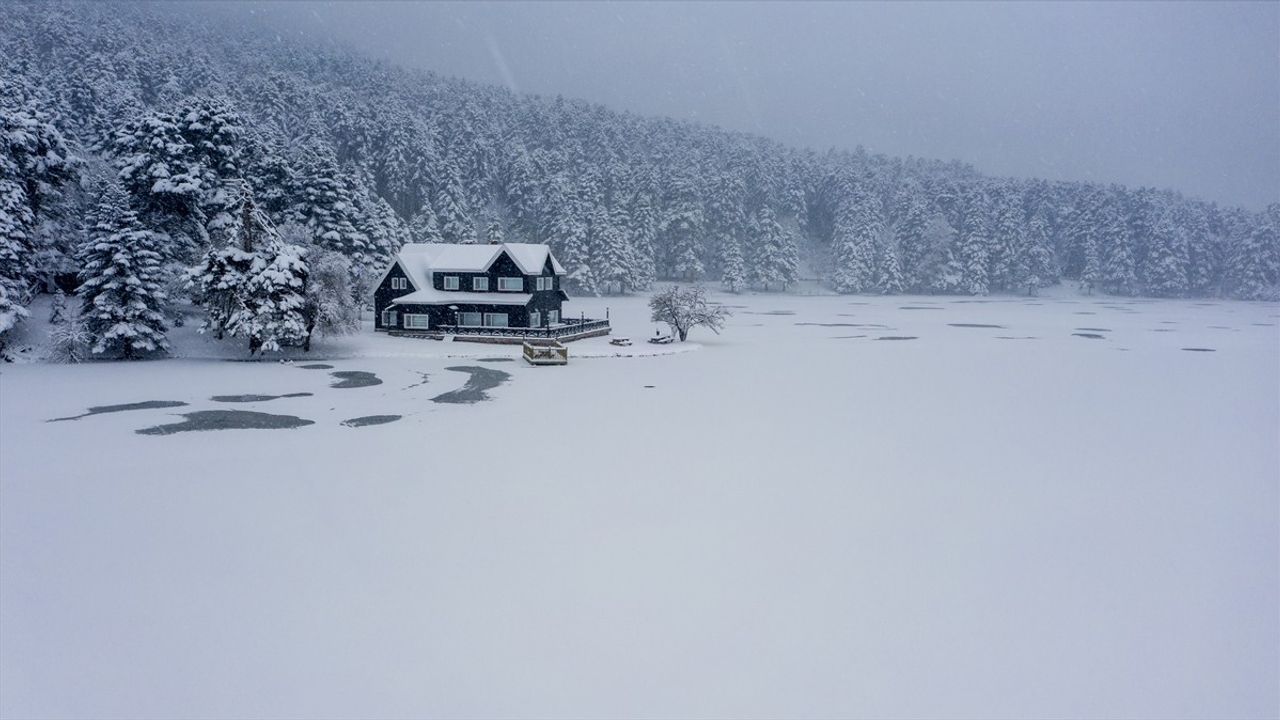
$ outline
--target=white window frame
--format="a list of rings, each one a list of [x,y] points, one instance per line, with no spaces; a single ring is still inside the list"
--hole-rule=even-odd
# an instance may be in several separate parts
[[[541,312],[535,310],[529,312],[529,327],[534,328],[541,327]]]
[[[396,327],[398,323],[398,311],[391,308],[385,308],[382,314],[382,323],[384,327]]]
[[[555,325],[560,323],[560,310],[548,310],[548,321],[549,325]]]
[[[524,277],[498,277],[498,288],[499,292],[519,292],[523,291],[524,285]],[[513,283],[517,284],[514,288],[509,286]]]
[[[458,315],[458,322],[460,326],[470,327],[481,326],[483,322],[483,314],[476,312],[460,312]],[[469,319],[473,319],[468,316],[474,316],[474,319],[478,319],[480,321],[473,324],[466,321]]]
[[[496,327],[503,328],[510,327],[510,318],[509,313],[483,313],[483,327]],[[503,319],[501,324],[491,323],[490,318],[499,318],[499,317]]]
[[[405,313],[403,317],[403,327],[406,329],[430,329],[430,315],[417,313]],[[421,324],[417,323],[421,320]]]
[[[443,275],[442,287],[446,290],[458,290],[460,286],[459,281],[459,277],[455,275]]]
[[[551,290],[555,289],[553,284],[554,279],[551,277],[537,277],[537,287],[538,291]]]
[[[486,276],[477,276],[472,278],[472,290],[476,292],[489,292],[489,278]]]

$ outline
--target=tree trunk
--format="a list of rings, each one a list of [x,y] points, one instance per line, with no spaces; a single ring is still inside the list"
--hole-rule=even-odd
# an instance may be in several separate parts
[[[686,341],[688,330],[687,328],[679,328],[678,331],[679,340],[682,342]]]

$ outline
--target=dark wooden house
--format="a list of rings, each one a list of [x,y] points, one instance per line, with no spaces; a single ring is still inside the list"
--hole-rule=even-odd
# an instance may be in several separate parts
[[[375,329],[396,334],[431,334],[442,333],[496,337],[561,337],[587,330],[581,319],[562,319],[562,305],[568,298],[561,286],[566,272],[545,245],[517,243],[463,245],[462,244],[406,244],[379,280],[374,293]]]

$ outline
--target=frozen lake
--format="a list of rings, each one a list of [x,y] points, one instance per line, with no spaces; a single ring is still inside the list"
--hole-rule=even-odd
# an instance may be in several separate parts
[[[680,351],[661,357],[600,357],[620,350],[599,339],[572,344],[570,366],[538,369],[513,361],[519,348],[362,336],[324,343],[298,364],[223,362],[243,349],[214,347],[182,330],[176,360],[70,366],[3,365],[0,377],[0,716],[675,716],[1090,717],[1273,716],[1278,708],[1280,574],[1280,309],[1275,304],[1136,300],[1057,293],[1038,298],[720,296],[736,313],[721,337],[696,329],[690,345],[655,349],[643,299],[575,299],[569,307],[598,317],[608,305],[617,333],[638,340],[627,352]],[[149,428],[238,422],[250,428],[138,433]]]

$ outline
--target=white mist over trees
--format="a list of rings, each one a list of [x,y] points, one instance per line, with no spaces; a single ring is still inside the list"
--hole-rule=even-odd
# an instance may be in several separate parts
[[[1123,295],[1273,297],[1280,279],[1280,204],[1258,214],[1157,189],[984,176],[967,165],[839,150],[818,153],[783,146],[764,138],[659,118],[644,118],[577,101],[515,94],[504,89],[394,68],[339,51],[292,42],[250,28],[181,22],[138,5],[9,4],[0,9],[0,199],[0,334],[19,321],[33,292],[51,289],[53,278],[86,271],[86,245],[105,242],[88,221],[97,199],[87,188],[95,177],[116,175],[126,194],[127,211],[166,269],[199,267],[195,289],[213,333],[246,336],[253,351],[307,340],[323,316],[348,317],[349,307],[317,310],[317,290],[307,288],[307,252],[272,237],[246,250],[245,202],[266,229],[287,224],[302,229],[305,246],[346,259],[351,291],[357,294],[403,242],[546,241],[569,272],[570,290],[587,293],[644,291],[657,279],[717,281],[727,290],[782,290],[809,276],[846,293],[1021,293],[1067,279],[1096,291]],[[327,259],[324,288],[341,289]],[[155,293],[154,309],[164,316],[164,292]]]

